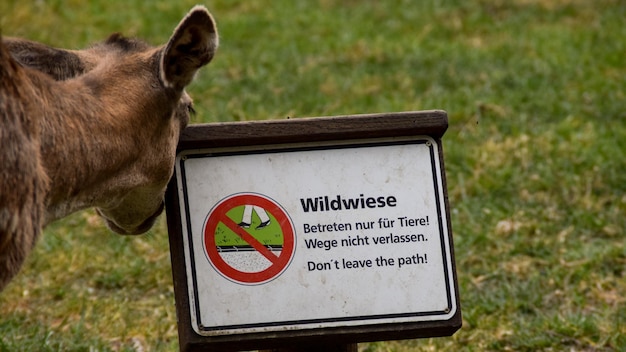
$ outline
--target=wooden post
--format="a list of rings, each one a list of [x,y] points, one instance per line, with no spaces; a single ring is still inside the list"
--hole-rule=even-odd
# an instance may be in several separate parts
[[[328,352],[358,352],[358,344],[354,343],[355,344],[307,344],[307,346],[298,347],[290,348],[283,348],[267,350],[261,350],[258,352],[317,352],[321,351]]]

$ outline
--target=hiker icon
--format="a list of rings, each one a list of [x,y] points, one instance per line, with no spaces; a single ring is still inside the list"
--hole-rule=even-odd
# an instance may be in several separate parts
[[[270,219],[265,209],[259,206],[245,205],[242,220],[238,225],[239,226],[245,228],[249,228],[252,222],[252,214],[253,210],[257,215],[261,221],[261,222],[255,229],[259,230],[269,225],[270,223]]]

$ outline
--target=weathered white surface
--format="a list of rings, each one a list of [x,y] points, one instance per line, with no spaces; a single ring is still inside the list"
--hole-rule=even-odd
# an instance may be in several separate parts
[[[449,319],[456,311],[449,238],[437,145],[430,137],[421,137],[401,144],[249,154],[199,157],[191,152],[177,162],[180,198],[188,203],[189,215],[182,204],[183,226],[193,328],[202,336],[278,330]],[[249,285],[233,282],[214,269],[203,244],[205,222],[213,207],[225,198],[240,193],[253,193],[270,197],[288,213],[295,231],[295,251],[288,267],[274,278],[261,284]],[[306,199],[327,201],[331,209],[344,200],[355,199],[358,209],[346,209],[346,202],[338,210],[305,211]],[[266,260],[248,252],[244,254],[230,253],[222,258],[240,270],[250,270],[242,262]],[[393,239],[405,242],[393,243]]]

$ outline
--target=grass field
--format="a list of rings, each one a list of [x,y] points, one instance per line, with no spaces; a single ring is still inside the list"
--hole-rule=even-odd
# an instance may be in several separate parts
[[[448,112],[450,126],[443,139],[464,327],[452,337],[360,344],[360,351],[626,351],[626,2],[619,0],[584,0],[262,1],[217,0],[206,3],[218,22],[222,44],[214,62],[202,71],[188,91],[196,100],[196,122],[255,120],[414,110],[443,109]],[[90,210],[50,225],[21,273],[0,296],[0,351],[176,351],[178,342],[165,219],[146,236],[129,238],[112,235]],[[20,36],[67,48],[81,48],[118,30],[156,44],[164,43],[181,17],[196,1],[149,1],[7,0],[0,2],[0,25],[3,35]]]

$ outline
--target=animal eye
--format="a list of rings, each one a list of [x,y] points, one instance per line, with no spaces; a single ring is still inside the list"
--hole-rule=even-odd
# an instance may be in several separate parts
[[[187,107],[188,111],[191,115],[195,115],[196,114],[196,110],[194,109],[193,104],[188,104]]]

